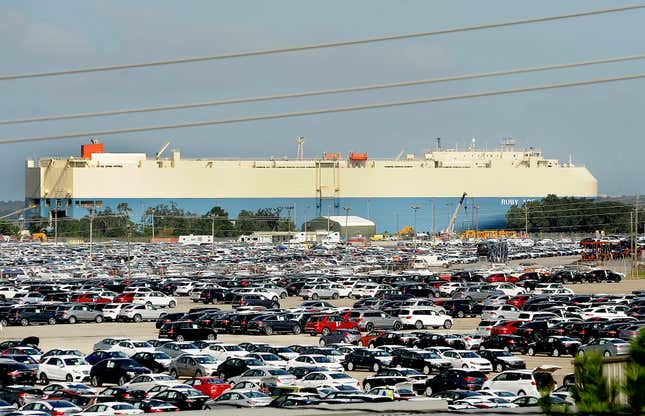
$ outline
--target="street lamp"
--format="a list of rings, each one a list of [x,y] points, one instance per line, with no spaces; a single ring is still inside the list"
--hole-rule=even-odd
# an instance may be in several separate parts
[[[413,211],[414,224],[413,233],[414,231],[413,238],[414,249],[416,252],[417,244],[417,224],[416,217],[417,211],[420,207],[421,206],[414,205],[410,207]]]
[[[345,230],[345,234],[346,244],[348,244],[348,220],[349,212],[351,211],[351,207],[343,207],[343,210],[345,210],[346,216]]]

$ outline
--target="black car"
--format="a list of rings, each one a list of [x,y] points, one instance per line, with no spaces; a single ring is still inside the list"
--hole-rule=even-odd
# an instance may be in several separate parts
[[[292,367],[286,371],[290,372],[289,373],[294,375],[299,379],[301,379],[308,374],[312,372],[327,371],[327,369],[320,367],[310,366],[312,367]]]
[[[160,316],[155,322],[155,328],[160,329],[163,324],[168,323],[169,323],[180,320],[185,314],[184,312],[176,313],[172,312],[174,313],[170,313]]]
[[[126,354],[120,351],[98,350],[86,356],[85,359],[91,366],[105,359],[110,358],[128,358]]]
[[[439,290],[427,284],[421,283],[404,283],[396,286],[403,293],[413,295],[414,297],[418,297],[425,298],[432,297],[436,298],[440,296]]]
[[[231,377],[237,376],[243,373],[251,368],[256,367],[265,366],[262,362],[256,359],[241,357],[243,358],[229,358],[218,366],[216,373],[220,379],[226,380]]]
[[[501,349],[510,352],[518,352],[525,354],[528,348],[528,344],[524,338],[516,335],[497,335],[486,339],[482,341],[480,345],[480,349]]]
[[[152,373],[150,369],[143,367],[137,362],[128,358],[109,358],[101,361],[93,365],[90,371],[90,376],[91,384],[95,387],[99,387],[106,383],[115,383],[119,385],[123,385],[139,374],[147,374]]]
[[[480,390],[486,380],[486,375],[481,371],[465,369],[450,369],[432,378],[427,379],[425,382],[425,394],[428,396],[440,391],[451,390]]]
[[[45,397],[45,393],[40,389],[35,387],[24,385],[13,385],[9,386],[4,386],[0,391],[0,399],[8,402],[13,405],[20,407],[29,402],[42,399]]]
[[[400,349],[398,348],[392,351],[393,358],[391,364],[394,367],[402,367],[415,369],[427,375],[433,372],[439,373],[448,369],[452,368],[451,363],[430,351],[406,349]]]
[[[223,333],[231,333],[231,326],[237,314],[236,312],[222,311],[209,314],[202,319],[211,321],[207,324],[202,321],[200,321],[197,323],[203,326],[207,326],[216,330]]]
[[[243,295],[236,295],[233,299],[231,303],[233,308],[245,307],[250,306],[260,306],[264,307],[268,309],[279,309],[281,305],[277,301],[270,299],[258,294],[245,294]]]
[[[484,280],[484,277],[480,274],[475,272],[467,271],[459,271],[452,274],[449,281],[456,282],[480,282]]]
[[[171,388],[158,393],[150,399],[155,400],[159,400],[173,405],[182,410],[201,410],[203,405],[209,398],[209,397],[194,389],[173,389]]]
[[[474,317],[481,314],[483,306],[479,304],[472,300],[466,299],[459,300],[446,300],[439,305],[445,309],[447,314],[453,317],[463,318],[467,316]]]
[[[46,310],[42,307],[38,305],[28,305],[14,308],[11,311],[6,317],[7,324],[12,325],[19,325],[26,326],[35,323],[46,323],[51,325],[56,324],[55,310]]]
[[[362,368],[377,372],[385,366],[380,356],[384,352],[376,350],[370,350],[362,348],[359,348],[352,351],[346,355],[342,364],[345,369],[349,371],[354,371],[359,368]]]
[[[0,381],[3,386],[16,385],[34,385],[36,381],[36,371],[23,364],[7,359],[0,359]]]
[[[274,314],[272,315],[261,315],[251,319],[247,322],[246,331],[248,333],[261,333],[267,335],[271,335],[275,333],[290,333],[297,335],[301,333],[302,329],[298,321],[289,319],[283,314]]]
[[[163,364],[160,360],[168,361],[172,358],[163,352],[156,351],[154,352],[139,352],[130,357],[131,359],[139,363],[143,367],[149,368],[151,370],[155,373],[160,373],[165,371],[169,368],[167,364]]]
[[[351,343],[355,344],[361,335],[360,331],[355,330],[351,329],[332,330],[328,335],[322,335],[319,341],[319,345],[323,347],[330,344],[339,343]]]
[[[413,390],[418,394],[422,394],[425,390],[425,380],[427,376],[413,369],[407,369],[403,368],[399,369],[391,368],[380,369],[374,376],[365,378],[362,383],[365,391],[367,391],[375,387],[390,386],[394,386],[399,383],[406,382],[412,383]]]
[[[135,389],[128,388],[127,386],[117,386],[113,387],[109,387],[98,393],[105,398],[109,398],[108,400],[112,401],[127,402],[131,402],[145,399],[147,395],[145,390]]]
[[[427,332],[415,332],[411,333],[419,340],[415,344],[416,347],[422,349],[429,347],[445,346],[457,349],[467,349],[464,341],[459,338],[449,336],[449,334],[442,334]]]
[[[417,338],[404,334],[392,332],[386,332],[369,341],[368,348],[374,348],[385,345],[393,345],[410,346],[417,342]]]
[[[568,284],[571,283],[581,283],[587,281],[587,275],[578,272],[573,270],[561,270],[549,276],[546,276],[543,280],[543,282]]]
[[[217,331],[211,328],[202,327],[191,321],[177,321],[179,322],[164,323],[160,329],[158,337],[163,338],[172,339],[178,342],[187,341],[192,341],[205,339],[214,340],[217,338]]]
[[[267,315],[265,311],[261,312],[250,312],[236,313],[232,318],[229,327],[229,332],[234,334],[241,333],[246,333],[248,323],[253,319],[259,316]]]
[[[586,274],[588,281],[595,282],[619,282],[622,280],[623,276],[617,273],[610,270],[602,270],[594,270],[587,273]]]
[[[533,342],[539,339],[543,339],[547,336],[548,328],[548,323],[545,321],[527,321],[518,327],[514,334],[523,338],[528,342]]]
[[[481,357],[490,361],[495,371],[500,372],[508,370],[525,369],[526,365],[525,361],[509,352],[501,349],[481,349],[478,353]]]
[[[581,342],[577,339],[561,336],[550,336],[531,343],[528,348],[527,354],[531,356],[538,354],[547,354],[556,357],[567,354],[573,356],[577,353],[578,348],[581,346]]]
[[[222,302],[227,303],[231,303],[235,295],[231,291],[226,289],[216,288],[211,288],[209,289],[203,289],[200,293],[199,301],[205,304],[214,304]]]
[[[175,412],[179,410],[176,406],[161,400],[148,400],[144,400],[132,401],[131,403],[134,407],[142,410],[146,413],[154,413],[171,412]]]

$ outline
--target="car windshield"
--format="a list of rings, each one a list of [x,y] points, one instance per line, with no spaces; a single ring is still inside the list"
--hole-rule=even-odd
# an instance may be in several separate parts
[[[152,355],[154,359],[170,359],[170,355],[169,357],[166,353],[160,352],[156,352]]]
[[[315,362],[322,363],[330,363],[331,361],[330,359],[325,356],[315,356],[317,357],[312,357]]]
[[[264,361],[280,361],[280,358],[277,356],[273,354],[262,354],[261,356]]]
[[[572,338],[566,337],[560,337],[562,338],[558,338],[563,342],[577,342],[577,340]]]
[[[65,364],[69,366],[77,366],[86,365],[88,364],[84,359],[80,358],[67,358],[69,359],[64,359]]]
[[[186,396],[202,396],[202,393],[196,390],[192,389],[182,389],[182,390]]]
[[[122,360],[120,366],[122,368],[131,368],[138,367],[139,365],[137,362],[129,359],[127,360]]]
[[[244,350],[240,347],[236,345],[228,345],[223,348],[227,351],[242,351]]]
[[[401,370],[401,374],[402,374],[405,376],[412,376],[423,375],[419,371],[411,369],[403,369],[405,370]]]
[[[333,379],[347,379],[351,378],[350,376],[344,373],[332,373],[328,375]]]
[[[244,394],[248,397],[251,398],[258,398],[269,397],[264,394],[260,392],[255,391],[251,391],[247,393]]]
[[[276,376],[285,375],[289,375],[291,374],[286,371],[281,369],[272,369],[268,371],[271,375]]]
[[[32,348],[22,348],[21,352],[24,354],[29,355],[36,355],[40,354],[38,351]]]
[[[249,359],[245,361],[248,366],[263,366],[263,363],[260,361],[256,359]]]
[[[129,410],[134,409],[134,406],[130,405],[132,404],[123,403],[121,404],[116,404],[112,406],[112,409],[117,410]]]
[[[291,348],[285,347],[275,347],[274,350],[279,353],[292,353],[294,352]]]
[[[57,408],[67,408],[74,407],[76,406],[72,403],[65,401],[49,401],[49,403],[52,407]]]
[[[389,357],[392,355],[388,352],[383,350],[375,350],[373,353],[374,356],[379,357]]]
[[[179,349],[185,350],[192,349],[199,349],[198,347],[191,343],[192,344],[180,344],[178,345]]]
[[[473,352],[468,352],[469,351],[465,352],[460,352],[461,357],[464,358],[480,358],[479,355]]]
[[[614,344],[628,344],[628,342],[624,340],[619,339],[616,339],[609,341]]]
[[[216,362],[212,357],[208,356],[202,356],[198,357],[194,357],[195,361],[200,364],[213,364]]]
[[[440,359],[440,357],[436,354],[432,352],[426,352],[421,354],[420,354],[422,358],[426,360],[431,359]]]
[[[499,351],[494,354],[498,357],[512,357],[513,355],[513,354],[509,352],[504,350],[505,351]]]
[[[134,346],[138,348],[151,348],[152,346],[152,345],[146,342],[133,342]]]

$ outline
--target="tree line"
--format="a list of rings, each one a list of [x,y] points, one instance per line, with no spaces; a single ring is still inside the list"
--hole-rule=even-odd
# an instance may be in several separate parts
[[[28,219],[25,226],[31,233],[45,233],[52,236],[56,232],[58,236],[72,238],[90,238],[90,220],[92,224],[92,234],[94,238],[124,238],[129,234],[133,237],[151,237],[154,229],[154,237],[175,237],[188,234],[209,235],[213,232],[216,238],[235,237],[257,231],[282,231],[295,230],[295,226],[291,220],[283,217],[283,208],[261,208],[256,211],[242,210],[236,218],[229,218],[229,214],[221,207],[215,206],[203,214],[196,214],[178,207],[175,203],[163,204],[147,208],[136,223],[132,217],[132,210],[127,203],[119,203],[114,210],[109,207],[91,212],[79,219],[73,218],[61,218],[55,223],[48,218],[33,216]],[[10,223],[0,223],[0,234],[17,235],[19,231],[17,225]]]
[[[558,197],[554,195],[549,195],[544,199],[524,202],[522,206],[512,206],[505,215],[507,229],[518,230],[523,230],[528,226],[528,232],[587,232],[592,233],[599,230],[608,233],[630,233],[630,214],[634,213],[634,206],[620,201],[596,201],[584,198],[564,197]],[[642,233],[645,216],[645,211],[639,211],[639,229]]]

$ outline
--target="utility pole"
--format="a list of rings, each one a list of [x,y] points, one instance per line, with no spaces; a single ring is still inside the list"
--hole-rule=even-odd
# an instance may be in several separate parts
[[[215,222],[215,218],[212,214],[211,217],[211,256],[214,252],[214,246],[215,228],[214,226]]]
[[[638,220],[639,200],[639,196],[636,192],[635,201],[634,226],[634,254],[633,252],[634,259],[634,263],[635,277],[638,277],[639,262],[638,253]]]
[[[474,201],[474,197],[471,196],[471,228],[473,231],[475,227],[474,220],[475,212],[474,214],[475,208]]]
[[[525,238],[528,238],[528,206],[527,202],[524,202],[525,214]]]
[[[414,205],[410,207],[413,211],[413,221],[414,225],[413,234],[413,243],[415,252],[416,252],[417,246],[417,211],[420,207],[421,206]]]
[[[90,209],[89,224],[89,257],[90,261],[92,261],[93,255],[93,211],[94,210]]]
[[[330,226],[330,216],[331,204],[328,203],[327,208],[327,232],[329,238]]]
[[[348,222],[349,212],[351,211],[351,207],[343,207],[343,210],[345,210],[346,217],[345,230],[345,236],[346,244],[348,244]]]
[[[54,239],[54,243],[57,244],[58,230],[57,231],[58,215],[58,210],[55,210],[54,212],[55,216],[54,223],[54,231],[55,235]]]
[[[128,257],[127,262],[127,275],[129,280],[131,277],[131,228],[129,223],[128,222],[127,229],[127,239],[128,237],[127,244],[127,253]]]
[[[432,229],[433,241],[436,234],[436,222],[435,205],[433,201],[432,204]]]
[[[154,243],[155,235],[155,215],[154,207],[151,212],[152,226],[152,240]]]
[[[478,238],[478,229],[479,231],[478,224],[478,214],[480,207],[479,205],[476,205],[475,208],[476,209],[475,224],[476,238]]]

